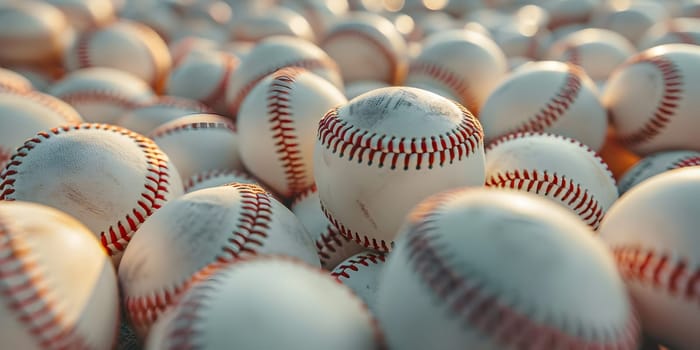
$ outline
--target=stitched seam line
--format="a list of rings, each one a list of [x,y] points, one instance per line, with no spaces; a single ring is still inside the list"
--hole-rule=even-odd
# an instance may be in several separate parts
[[[222,77],[210,93],[210,94],[201,99],[202,102],[212,106],[216,106],[219,102],[225,98],[225,90],[228,85],[232,71],[238,66],[239,61],[228,55],[223,55],[224,65],[223,70]]]
[[[461,98],[470,109],[478,113],[479,103],[465,80],[441,64],[422,60],[416,60],[409,66],[409,75],[423,74],[435,80],[450,89],[457,97]]]
[[[64,101],[72,105],[88,102],[109,102],[120,107],[127,109],[132,109],[146,106],[146,104],[137,101],[114,91],[99,89],[79,91],[56,96]]]
[[[0,293],[7,308],[36,340],[42,349],[86,349],[90,348],[74,327],[65,328],[60,315],[55,312],[55,306],[53,302],[47,299],[49,293],[48,287],[38,284],[43,279],[37,262],[27,260],[27,256],[32,255],[30,251],[18,250],[13,243],[13,237],[4,223],[0,220],[0,277],[3,281],[0,285]]]
[[[272,220],[272,203],[269,195],[260,186],[245,184],[235,183],[227,186],[236,188],[241,196],[241,207],[240,218],[225,246],[221,247],[221,252],[211,264],[228,263],[239,258],[257,254],[257,250],[264,246],[264,242],[268,236],[267,232],[270,228],[270,224]],[[124,301],[131,320],[134,325],[141,328],[149,326],[156,321],[160,314],[168,307],[175,304],[180,296],[196,281],[196,274],[180,284],[170,288],[163,289],[145,296],[127,296]]]
[[[335,219],[332,215],[325,207],[321,201],[321,208],[324,214],[331,224],[337,229],[339,233],[350,240],[354,240],[355,242],[367,248],[368,248],[383,252],[388,252],[390,248],[386,241],[382,240],[378,240],[375,238],[370,238],[365,235],[354,232],[346,227],[341,223]]]
[[[234,176],[246,179],[252,181],[254,180],[241,171],[228,169],[216,169],[214,170],[209,170],[197,173],[191,176],[184,184],[184,191],[186,192],[193,187],[205,181],[215,178],[229,176]]]
[[[669,170],[687,167],[694,166],[700,166],[700,156],[690,156],[688,157],[682,158],[674,162],[668,169]],[[0,159],[0,164],[2,164],[1,160],[1,156]]]
[[[238,111],[243,100],[258,83],[267,76],[280,68],[289,67],[297,67],[306,69],[312,71],[315,69],[323,68],[330,69],[336,69],[335,64],[328,59],[323,58],[317,59],[313,59],[304,59],[293,61],[278,65],[270,69],[250,80],[235,96],[230,106],[230,111],[232,116],[237,117]]]
[[[595,229],[597,229],[604,214],[602,208],[596,198],[585,189],[564,175],[550,174],[546,171],[538,172],[537,170],[517,169],[503,173],[498,173],[490,175],[486,181],[486,187],[508,188],[515,189],[549,197],[550,195],[571,209],[584,221]]]
[[[143,152],[147,162],[147,172],[143,189],[135,207],[120,220],[99,234],[101,242],[111,256],[125,249],[132,235],[145,220],[166,201],[165,194],[169,192],[169,171],[167,158],[151,140],[121,127],[105,124],[84,123],[72,126],[64,126],[45,131],[39,132],[35,137],[28,140],[16,151],[7,164],[6,168],[0,175],[0,200],[15,200],[12,195],[15,191],[14,187],[19,168],[22,164],[22,159],[27,156],[30,151],[49,138],[68,132],[78,130],[100,130],[112,132],[122,135],[131,139]]]
[[[324,47],[333,40],[344,37],[357,37],[364,40],[376,49],[382,55],[389,66],[389,72],[388,81],[394,84],[398,83],[399,77],[399,64],[398,59],[392,51],[384,45],[384,43],[376,39],[372,34],[364,32],[362,29],[342,29],[329,33],[323,40],[320,46]]]
[[[307,186],[306,181],[307,178],[305,168],[295,128],[291,103],[291,93],[296,78],[302,71],[297,68],[286,68],[276,72],[273,76],[267,92],[267,102],[268,121],[270,124],[270,130],[273,135],[273,140],[279,160],[284,170],[287,187],[291,193],[296,193],[301,191]]]
[[[76,48],[76,60],[79,68],[87,68],[92,66],[90,56],[89,48],[91,39],[95,34],[97,29],[95,29],[84,32],[78,40]]]
[[[551,126],[568,111],[570,107],[576,100],[580,92],[582,85],[581,75],[584,74],[581,67],[568,62],[568,74],[563,84],[558,91],[534,116],[524,123],[510,132],[524,132],[531,131],[540,132]]]
[[[520,313],[511,306],[503,302],[501,297],[490,293],[483,288],[483,282],[454,270],[446,257],[441,252],[443,244],[433,234],[437,229],[438,217],[437,209],[449,199],[452,191],[425,202],[411,215],[412,224],[406,237],[408,262],[425,286],[447,305],[446,310],[474,329],[489,336],[497,343],[509,348],[530,349],[538,348],[553,349],[593,348],[604,350],[635,349],[637,332],[639,326],[632,310],[629,316],[629,320],[623,329],[617,330],[612,337],[604,332],[593,332],[597,337],[604,333],[613,340],[593,340],[581,339],[581,335],[571,335],[547,325],[539,323]]]
[[[634,245],[613,247],[612,251],[622,276],[627,280],[650,286],[664,291],[677,298],[681,298],[693,302],[700,301],[700,267],[691,265],[683,258],[675,258],[668,254]]]
[[[643,143],[650,140],[655,137],[671,122],[671,118],[676,114],[683,96],[683,79],[680,70],[673,61],[664,57],[650,57],[642,56],[628,64],[651,64],[661,72],[663,82],[664,90],[660,101],[649,120],[639,129],[627,135],[620,135],[620,139],[624,144],[631,145]]]
[[[68,123],[73,123],[77,124],[83,122],[80,116],[75,110],[71,108],[67,108],[67,106],[61,103],[59,99],[52,96],[41,93],[30,91],[31,92],[21,93],[21,96],[26,97],[33,101],[50,109],[54,111],[62,117]]]
[[[169,128],[157,129],[150,137],[154,139],[172,135],[175,134],[188,131],[193,131],[205,129],[212,129],[227,130],[233,133],[237,132],[235,124],[223,118],[218,118],[221,120],[217,122],[195,122],[183,124],[179,124],[173,125]]]
[[[347,279],[351,278],[352,272],[356,272],[360,270],[360,266],[369,267],[371,263],[375,265],[385,262],[385,255],[380,253],[368,253],[354,258],[346,261],[340,265],[335,268],[331,274],[335,279],[342,282],[342,279]]]
[[[419,171],[425,164],[430,170],[435,165],[442,166],[446,163],[452,164],[454,160],[459,161],[467,157],[479,147],[483,141],[483,131],[478,121],[466,108],[457,104],[463,114],[462,120],[455,128],[439,135],[417,138],[396,137],[360,129],[346,121],[338,119],[338,107],[331,110],[319,121],[318,139],[324,146],[328,150],[342,158],[347,154],[348,162],[356,158],[358,163],[365,163],[370,166],[376,163],[380,169],[387,163],[392,170],[400,167],[406,170],[413,167]],[[415,166],[410,165],[415,162]]]
[[[323,232],[315,242],[316,249],[321,261],[322,265],[328,264],[332,257],[331,254],[335,253],[350,241],[347,237],[340,235],[333,225],[334,224],[329,223],[324,234]]]

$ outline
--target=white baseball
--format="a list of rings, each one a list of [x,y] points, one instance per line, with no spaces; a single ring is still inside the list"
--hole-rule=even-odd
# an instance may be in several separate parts
[[[348,1],[324,0],[282,0],[280,5],[296,11],[306,18],[314,32],[316,38],[320,38],[324,36],[328,29],[339,19],[346,15],[349,9]]]
[[[574,32],[554,42],[549,48],[547,55],[548,59],[571,63],[581,66],[588,75],[595,81],[603,81],[607,80],[611,72],[631,56],[636,53],[636,49],[625,37],[610,30],[595,28],[588,28],[586,29]]]
[[[90,230],[74,218],[58,210],[34,203],[0,201],[0,325],[0,337],[6,349],[112,349],[116,335],[119,312],[117,279],[111,262]]]
[[[546,132],[566,136],[577,140],[598,151],[604,142],[608,124],[606,112],[599,99],[596,86],[581,68],[575,65],[551,61],[540,61],[526,64],[517,69],[495,89],[486,101],[479,115],[483,127],[487,142],[508,134],[519,132]]]
[[[229,185],[204,189],[189,193],[166,204],[140,228],[125,253],[119,269],[119,277],[123,293],[126,312],[135,331],[142,337],[147,334],[151,326],[164,311],[173,306],[194,281],[195,273],[214,262],[228,262],[244,256],[267,254],[281,254],[298,258],[315,266],[321,266],[310,237],[298,219],[285,207],[257,185],[235,183]]]
[[[386,258],[384,253],[365,251],[352,256],[342,262],[332,270],[331,275],[338,281],[348,287],[361,299],[365,302],[371,311],[376,312],[376,304],[377,294],[382,282],[382,273]]]
[[[67,75],[49,88],[47,92],[61,99],[73,106],[87,121],[109,123],[113,124],[125,113],[132,109],[142,106],[155,100],[155,95],[151,88],[144,82],[131,74],[110,68],[89,68],[76,71]]]
[[[68,124],[77,124],[83,121],[81,116],[66,103],[52,96],[36,92],[18,93],[0,92],[0,170],[4,167],[15,149],[23,145],[24,141],[41,131]]]
[[[115,8],[111,0],[46,0],[47,3],[55,6],[62,11],[69,23],[78,31],[83,31],[98,27],[104,26],[115,20],[116,16],[115,12]]]
[[[31,81],[22,75],[12,70],[0,67],[0,92],[6,91],[23,92],[28,92],[33,90],[33,87]]]
[[[364,304],[346,288],[319,270],[295,260],[279,257],[261,257],[234,263],[221,269],[204,278],[190,290],[175,309],[156,324],[146,343],[146,350],[188,348],[195,347],[202,350],[229,348],[241,349],[378,350],[383,348],[381,332]]]
[[[700,194],[700,168],[692,167],[667,172],[650,179],[631,189],[610,209],[599,230],[601,236],[607,243],[617,259],[619,269],[636,304],[645,334],[673,349],[695,349],[700,347],[700,335],[695,327],[700,321],[700,307],[698,303],[698,282],[700,278],[700,236],[698,229],[700,222],[697,207],[697,199]]]
[[[229,53],[211,50],[201,50],[192,52],[186,56],[174,67],[169,76],[166,85],[166,93],[170,95],[188,98],[197,100],[211,107],[220,114],[227,114],[225,95],[228,79],[237,68],[240,62],[237,57]]]
[[[324,214],[321,207],[318,191],[315,185],[310,187],[295,197],[290,206],[290,208],[307,230],[315,244],[316,250],[323,268],[330,271],[338,265],[342,261],[355,254],[362,252],[365,248],[351,239],[340,234],[340,233]]]
[[[200,172],[219,169],[224,170],[243,170],[240,153],[240,134],[237,130],[236,125],[228,119],[214,114],[195,114],[183,117],[161,125],[148,135],[169,157],[178,171],[182,179],[187,179]]]
[[[267,76],[254,87],[243,102],[238,114],[237,123],[240,141],[239,146],[242,161],[248,171],[268,185],[277,193],[285,198],[289,198],[314,184],[313,169],[313,153],[319,120],[332,108],[348,102],[343,94],[329,82],[305,69],[294,67],[286,67]]]
[[[269,8],[262,12],[241,17],[231,22],[230,31],[231,40],[240,41],[257,42],[271,36],[283,35],[297,37],[312,42],[316,39],[312,28],[306,18],[290,8],[277,6]]]
[[[407,46],[405,41],[391,21],[379,15],[367,12],[353,12],[340,19],[327,30],[319,45],[338,65],[344,81],[349,82],[361,80],[377,80],[386,82],[392,85],[400,84],[404,80],[406,69]]]
[[[231,116],[236,116],[244,99],[255,86],[261,80],[278,69],[291,66],[304,68],[326,79],[339,89],[343,87],[342,79],[335,63],[322,49],[310,42],[296,37],[274,36],[261,41],[243,58],[237,69],[230,74],[226,90],[226,101]]]
[[[618,188],[621,195],[645,180],[652,177],[670,170],[692,166],[700,166],[700,152],[690,151],[667,151],[665,152],[659,152],[648,156],[642,159],[632,167],[625,172],[618,184]]]
[[[183,181],[184,189],[185,193],[193,192],[201,189],[225,185],[231,183],[238,183],[255,184],[259,185],[258,181],[248,174],[240,170],[236,170],[228,169],[230,170],[215,169],[201,172],[194,174],[190,178]]]
[[[458,101],[471,111],[478,115],[487,96],[506,75],[507,67],[505,55],[492,39],[475,32],[460,30],[451,30],[438,33],[426,39],[422,51],[411,63],[406,80],[406,85],[422,88],[441,93],[446,97]]]
[[[700,18],[674,18],[669,20],[656,23],[645,32],[638,45],[641,51],[657,46],[666,44],[679,43],[692,44],[696,45],[700,44]]]
[[[71,72],[81,68],[96,67],[106,67],[113,68],[130,73],[146,82],[160,92],[171,67],[171,57],[167,46],[158,34],[149,27],[140,23],[121,20],[104,27],[93,29],[83,32],[65,52],[63,60],[66,68]]]
[[[501,138],[488,145],[486,152],[486,186],[491,187],[516,189],[540,195],[566,207],[579,216],[581,220],[596,230],[606,212],[618,197],[616,184],[612,174],[602,159],[588,147],[570,138],[549,134],[518,133]]]
[[[180,65],[180,63],[192,53],[197,53],[201,51],[211,52],[212,50],[216,51],[220,46],[218,42],[208,39],[196,36],[186,36],[176,40],[170,40],[168,43],[169,52],[172,59],[173,70],[169,73],[172,75],[175,68]]]
[[[66,47],[73,39],[75,34],[62,12],[55,7],[42,1],[26,0],[24,1],[3,1],[0,5],[0,45],[5,48],[0,51],[0,64],[28,64],[49,65],[59,63],[61,55]]]
[[[428,91],[407,87],[391,87],[371,91],[352,100],[347,104],[329,111],[319,124],[314,160],[314,174],[323,209],[326,215],[342,234],[371,249],[388,251],[403,219],[410,209],[425,197],[438,191],[461,186],[482,186],[484,182],[483,132],[477,119],[463,106]]]
[[[637,45],[647,30],[656,23],[659,23],[669,19],[669,15],[666,9],[660,2],[652,1],[637,1],[629,2],[628,6],[620,7],[616,7],[613,2],[608,3],[607,7],[597,12],[590,22],[591,26],[612,30],[622,35],[635,45]]]
[[[346,98],[349,100],[370,91],[381,88],[389,87],[390,85],[384,82],[378,81],[357,81],[346,84],[344,88]]]
[[[377,301],[377,316],[384,331],[390,348],[403,350],[424,349],[607,349],[637,350],[639,341],[639,325],[624,285],[611,254],[588,226],[564,208],[534,195],[508,190],[486,189],[460,189],[439,194],[425,200],[408,215],[395,247],[385,264]]]
[[[167,96],[160,96],[154,101],[137,108],[131,110],[127,112],[115,122],[115,124],[144,135],[148,134],[161,125],[192,114],[201,114],[214,113],[211,108],[197,101],[181,97]]]
[[[181,178],[174,171],[168,158],[151,140],[120,127],[104,124],[83,123],[39,132],[16,151],[5,169],[0,175],[0,200],[23,200],[45,204],[61,210],[81,220],[99,238],[117,267],[123,251],[140,225],[167,201],[182,194]]]
[[[669,44],[646,50],[632,57],[610,77],[603,98],[618,137],[627,147],[636,153],[644,155],[659,151],[684,149],[700,151],[700,139],[691,131],[700,129],[700,120],[696,113],[700,108],[700,70],[697,63],[700,59],[700,46],[685,44]]]

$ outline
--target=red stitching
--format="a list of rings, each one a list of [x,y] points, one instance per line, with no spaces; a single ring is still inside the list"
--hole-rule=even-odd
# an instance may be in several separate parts
[[[67,327],[61,316],[56,309],[56,305],[48,299],[49,287],[40,282],[43,278],[41,268],[36,261],[29,259],[32,253],[28,248],[14,242],[13,236],[9,228],[0,220],[0,278],[3,282],[0,286],[0,293],[8,310],[13,314],[18,322],[24,325],[28,333],[34,337],[42,349],[91,349],[84,338],[79,334],[75,326]]]
[[[329,33],[323,40],[320,45],[320,47],[325,49],[326,45],[333,40],[343,37],[357,37],[365,40],[372,46],[379,51],[389,65],[389,74],[388,81],[393,84],[398,84],[400,80],[399,61],[394,52],[385,46],[384,43],[378,40],[372,34],[365,32],[363,28],[345,28]]]
[[[231,131],[233,133],[237,133],[236,125],[229,120],[223,117],[218,117],[216,122],[204,122],[206,121],[199,122],[173,123],[170,127],[162,128],[158,128],[151,133],[150,137],[154,139],[186,131],[193,131],[203,129],[223,129]]]
[[[60,99],[50,95],[33,91],[28,91],[30,92],[18,93],[18,95],[24,97],[44,106],[52,110],[61,116],[68,123],[78,124],[83,122],[83,120],[79,113],[66,102]]]
[[[116,133],[132,139],[143,152],[148,164],[146,179],[140,198],[131,212],[126,214],[123,220],[118,221],[106,230],[100,232],[100,241],[111,257],[124,250],[132,235],[145,220],[166,201],[165,194],[169,192],[169,177],[168,158],[152,140],[121,127],[106,124],[88,123],[63,126],[39,133],[34,137],[28,140],[15,152],[7,166],[0,176],[0,200],[15,200],[12,195],[15,191],[14,186],[22,159],[33,149],[53,135],[58,135],[75,130],[101,130]]]
[[[582,77],[584,73],[581,67],[568,62],[568,73],[564,83],[556,94],[540,110],[537,114],[511,132],[525,132],[532,131],[539,132],[543,131],[554,123],[563,115],[567,112],[570,107],[575,101],[578,96],[582,86]]]
[[[384,263],[386,259],[385,255],[382,253],[367,253],[347,260],[340,265],[334,268],[331,274],[332,278],[333,277],[341,283],[343,278],[347,279],[351,278],[351,271],[357,272],[360,269],[358,265],[368,267],[372,264],[377,264]]]
[[[423,60],[416,60],[409,65],[409,75],[413,75],[424,74],[449,88],[455,95],[464,101],[468,108],[478,114],[479,110],[479,104],[477,98],[475,97],[466,81],[446,67],[439,63],[431,62]]]
[[[127,109],[133,109],[146,106],[149,104],[138,101],[134,98],[129,97],[112,90],[102,89],[98,88],[96,89],[86,90],[71,92],[57,96],[57,97],[74,106],[77,104],[95,102],[108,102],[120,107]]]
[[[552,349],[596,349],[605,350],[636,349],[639,326],[633,310],[630,311],[629,320],[625,327],[612,332],[602,329],[591,332],[598,339],[589,340],[583,338],[582,330],[576,327],[572,327],[577,334],[572,335],[547,325],[539,323],[514,309],[500,296],[492,293],[484,288],[478,278],[455,271],[442,251],[443,244],[433,233],[438,230],[438,208],[460,191],[451,191],[434,197],[422,203],[409,217],[410,225],[405,237],[407,242],[408,262],[419,278],[447,305],[445,309],[472,328],[488,335],[504,348],[533,349],[537,348]]]
[[[337,70],[337,67],[334,62],[329,59],[324,57],[319,59],[313,58],[297,60],[278,65],[266,70],[266,71],[250,80],[235,96],[229,108],[232,116],[236,118],[241,104],[243,100],[256,85],[263,79],[270,74],[281,68],[288,67],[295,67],[304,68],[311,71],[315,69],[322,68],[333,70]]]
[[[76,44],[76,60],[79,68],[87,68],[92,66],[90,58],[89,48],[91,39],[99,28],[94,28],[96,29],[89,30],[83,33],[78,40]]]
[[[237,183],[233,183],[226,186],[236,188],[241,196],[240,205],[241,211],[238,223],[232,232],[227,245],[221,247],[221,252],[211,264],[219,263],[224,264],[234,261],[238,258],[257,254],[257,249],[263,246],[263,242],[268,236],[266,232],[272,220],[272,203],[271,196],[260,187],[256,185]],[[145,329],[155,322],[161,313],[168,307],[174,304],[184,291],[188,289],[192,283],[196,282],[197,273],[180,284],[154,292],[144,296],[127,296],[124,301],[132,324],[139,329]]]
[[[346,227],[341,223],[335,219],[325,207],[321,202],[321,208],[324,214],[329,221],[340,233],[342,235],[350,240],[353,240],[357,243],[367,248],[373,249],[382,252],[388,252],[390,248],[386,241],[382,240],[378,240],[375,238],[370,238],[365,235],[362,235],[357,232],[352,231]]]
[[[288,67],[277,71],[272,76],[272,81],[267,90],[268,110],[268,120],[271,125],[270,130],[273,134],[273,140],[278,158],[284,170],[287,186],[292,195],[302,191],[307,186],[306,182],[307,178],[302,156],[292,116],[291,97],[290,95],[297,76],[304,71],[296,67]]]
[[[222,177],[226,177],[230,176],[245,179],[252,182],[256,181],[247,174],[243,172],[238,170],[228,169],[215,169],[201,172],[195,174],[185,181],[184,186],[184,192],[188,192],[191,188],[205,181],[215,178]]]
[[[319,121],[318,138],[324,147],[341,158],[347,153],[349,162],[356,158],[358,163],[367,162],[367,165],[372,165],[376,162],[378,167],[382,168],[387,163],[392,170],[398,167],[408,170],[411,163],[415,161],[415,169],[420,170],[424,164],[430,169],[435,165],[442,166],[446,163],[452,164],[456,160],[460,160],[468,156],[476,150],[483,138],[483,129],[474,116],[465,108],[458,104],[454,104],[463,112],[463,119],[451,130],[439,135],[417,138],[411,138],[382,135],[366,130],[362,130],[344,120],[338,118],[338,107],[331,110]]]
[[[650,57],[646,54],[642,54],[630,62],[625,66],[636,64],[651,64],[661,72],[664,85],[664,91],[660,101],[650,119],[644,125],[641,129],[626,135],[620,135],[620,139],[624,144],[631,145],[642,143],[648,141],[656,136],[671,122],[671,118],[675,115],[679,107],[680,102],[683,97],[683,79],[680,70],[672,60],[663,56]]]
[[[239,64],[239,60],[234,56],[227,54],[222,53],[222,57],[224,61],[224,70],[222,73],[222,77],[216,85],[211,93],[207,96],[201,99],[204,103],[214,106],[218,104],[218,102],[224,99],[225,93],[226,88],[230,79],[231,73],[237,68]]]
[[[667,21],[667,33],[676,35],[681,42],[681,43],[697,45],[699,44],[691,33],[682,29],[675,20],[672,19]]]
[[[664,291],[677,298],[683,298],[692,303],[700,302],[700,266],[693,266],[684,258],[677,258],[670,254],[663,253],[637,246],[621,246],[612,248],[613,254],[623,277],[627,280],[650,286]]]
[[[693,166],[700,166],[700,156],[689,156],[676,160],[669,168],[669,170]],[[2,164],[1,160],[0,164]]]
[[[1,144],[0,146],[0,169],[3,169],[8,161],[9,161],[12,154],[12,150],[7,148],[4,148]]]

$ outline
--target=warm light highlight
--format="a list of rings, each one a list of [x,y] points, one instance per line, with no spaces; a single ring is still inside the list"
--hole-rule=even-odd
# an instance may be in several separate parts
[[[427,9],[432,10],[440,10],[444,8],[447,4],[449,0],[422,0],[423,4]]]

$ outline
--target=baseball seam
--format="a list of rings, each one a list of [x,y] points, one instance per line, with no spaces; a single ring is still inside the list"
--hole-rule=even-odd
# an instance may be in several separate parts
[[[399,64],[399,60],[396,56],[390,49],[386,47],[384,43],[378,40],[371,34],[357,28],[355,29],[348,28],[346,29],[342,29],[329,32],[319,46],[325,49],[325,46],[332,41],[344,37],[350,37],[359,38],[364,40],[377,50],[389,65],[389,74],[386,78],[389,83],[394,84],[398,84],[400,79]]]
[[[385,255],[381,253],[366,253],[345,261],[341,264],[334,268],[330,275],[340,282],[342,282],[342,279],[347,279],[351,278],[352,272],[357,272],[362,268],[359,266],[368,267],[372,264],[374,265],[384,263],[386,259]]]
[[[484,288],[484,282],[473,276],[466,276],[450,267],[449,256],[442,251],[446,244],[433,234],[438,230],[437,226],[440,207],[450,199],[456,192],[452,191],[438,195],[422,203],[411,215],[410,219],[414,224],[410,226],[406,235],[407,258],[410,266],[426,288],[431,291],[445,304],[444,308],[473,329],[487,335],[500,346],[511,348],[532,349],[536,348],[555,349],[592,348],[606,350],[633,349],[636,344],[636,336],[639,325],[632,310],[624,329],[610,330],[593,330],[588,333],[599,339],[583,339],[581,327],[571,327],[575,334],[571,334],[531,319],[514,308],[503,297]]]
[[[222,58],[224,62],[223,67],[222,77],[214,87],[214,89],[206,96],[201,99],[202,102],[207,104],[211,106],[217,106],[225,97],[225,91],[229,81],[231,75],[233,70],[239,65],[239,61],[232,56],[227,54],[222,54]]]
[[[267,107],[268,119],[278,160],[283,168],[288,190],[293,194],[299,193],[308,186],[306,172],[294,124],[291,100],[291,94],[296,77],[303,72],[297,68],[286,68],[275,72],[267,89]]]
[[[41,349],[90,349],[86,341],[77,331],[76,327],[68,327],[62,320],[59,307],[51,299],[50,286],[46,285],[42,269],[37,262],[30,259],[32,252],[27,248],[16,246],[7,226],[0,219],[0,278],[4,281],[0,285],[0,294],[7,309],[37,342]]]
[[[0,176],[0,200],[16,200],[11,196],[15,192],[14,185],[23,159],[38,145],[54,136],[77,130],[102,130],[117,133],[131,139],[141,150],[146,158],[147,166],[147,174],[141,195],[134,208],[124,216],[123,220],[119,220],[114,224],[109,226],[107,230],[100,232],[100,241],[111,257],[124,250],[132,235],[145,220],[156,210],[160,208],[165,200],[165,193],[169,192],[169,172],[167,156],[149,139],[121,127],[105,124],[84,123],[77,125],[57,127],[45,132],[40,132],[34,137],[26,141],[24,145],[17,149]]]
[[[466,106],[471,110],[478,114],[479,110],[479,104],[470,87],[464,79],[439,63],[431,62],[421,59],[417,59],[409,66],[409,75],[414,76],[418,74],[423,74],[435,80],[445,86],[453,92],[455,96],[463,100]]]
[[[87,68],[92,66],[89,49],[92,38],[95,34],[98,28],[94,28],[83,33],[77,41],[75,50],[76,56],[76,62],[79,68]]]
[[[245,173],[241,171],[232,169],[215,169],[213,170],[208,170],[201,172],[197,173],[193,175],[185,181],[184,186],[184,192],[187,193],[190,189],[199,184],[205,181],[219,177],[232,176],[243,178],[252,182],[256,181],[250,177]]]
[[[21,93],[20,96],[26,97],[33,101],[38,103],[54,111],[62,117],[67,123],[71,123],[78,124],[83,122],[80,115],[72,108],[65,108],[67,107],[59,102],[64,102],[59,99],[52,96],[41,93],[30,91],[31,92]]]
[[[250,80],[247,84],[243,86],[233,99],[229,106],[230,113],[233,118],[236,118],[241,104],[244,99],[257,84],[268,75],[279,69],[286,67],[297,67],[306,69],[311,71],[318,68],[337,69],[334,62],[327,58],[310,59],[302,59],[277,65],[271,69],[267,70]]]
[[[220,263],[224,264],[249,255],[257,255],[257,249],[264,246],[264,242],[268,236],[267,231],[272,221],[272,202],[269,194],[257,185],[235,183],[227,185],[237,189],[241,197],[240,216],[238,223],[232,232],[227,244],[221,247],[221,252],[211,264]],[[180,296],[185,292],[196,279],[196,274],[174,286],[150,293],[144,296],[125,296],[125,304],[132,323],[137,327],[142,329],[149,326],[156,321],[160,314],[169,307],[175,304]]]
[[[58,94],[57,97],[70,104],[75,107],[75,105],[87,102],[108,102],[116,106],[129,110],[140,107],[147,106],[147,104],[136,100],[136,98],[132,98],[121,94],[115,91],[104,89],[92,89],[90,90],[77,91],[63,94]]]
[[[639,129],[631,133],[619,136],[623,144],[632,145],[640,144],[650,140],[655,137],[671,122],[671,118],[676,114],[683,96],[683,79],[680,70],[673,61],[665,57],[649,57],[642,55],[626,65],[643,64],[650,64],[660,71],[662,75],[663,85],[664,90],[660,101],[653,113],[651,118]]]
[[[636,245],[632,246],[622,246],[612,247],[612,251],[622,276],[628,281],[636,282],[666,291],[672,296],[678,298],[684,298],[692,302],[700,302],[700,266],[691,266],[687,259],[680,257],[675,257],[671,254],[658,252],[652,248],[645,248]]]
[[[669,170],[687,167],[694,166],[700,166],[700,156],[689,156],[677,160],[667,169]],[[0,160],[0,164],[2,163]]]
[[[182,124],[176,123],[166,128],[159,128],[153,131],[150,136],[153,139],[161,138],[183,132],[207,129],[218,130],[227,130],[235,134],[237,133],[236,125],[223,117],[218,121],[214,122],[190,122]]]
[[[361,234],[357,232],[354,232],[335,219],[331,213],[326,209],[321,201],[321,208],[324,214],[329,221],[340,233],[342,235],[350,240],[353,240],[357,243],[367,248],[368,248],[383,252],[387,252],[391,249],[385,240],[378,240],[375,238],[370,238],[365,235]]]

